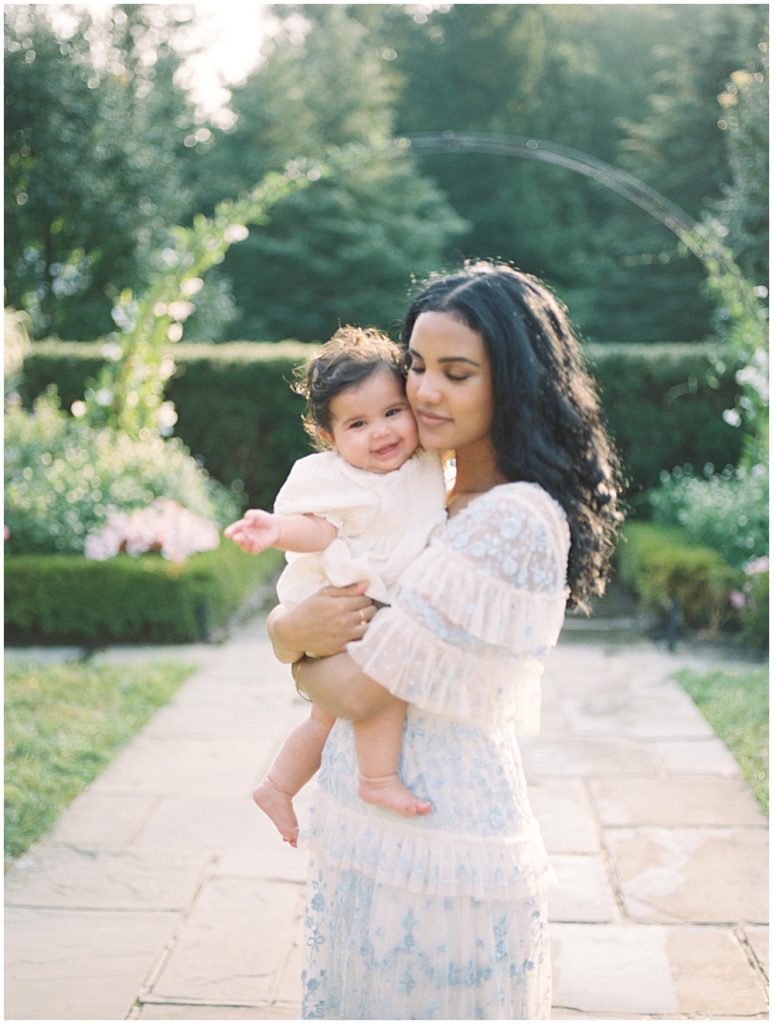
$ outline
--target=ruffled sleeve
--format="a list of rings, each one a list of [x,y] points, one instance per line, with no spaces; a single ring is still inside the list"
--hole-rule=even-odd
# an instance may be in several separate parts
[[[326,518],[339,532],[346,526],[350,531],[358,532],[364,529],[379,507],[379,498],[368,485],[368,474],[352,469],[333,451],[313,453],[297,461],[276,497],[274,511],[281,514],[311,514]]]
[[[563,511],[539,486],[516,482],[492,489],[457,515],[401,577],[395,604],[376,613],[363,640],[348,645],[348,652],[367,674],[399,697],[424,710],[467,720],[515,719],[521,733],[535,732],[539,721],[539,684],[544,656],[556,642],[564,619],[569,532]]]

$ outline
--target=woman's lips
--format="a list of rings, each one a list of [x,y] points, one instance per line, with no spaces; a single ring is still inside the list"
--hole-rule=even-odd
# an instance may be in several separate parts
[[[426,427],[437,427],[451,422],[450,418],[441,416],[426,410],[417,409],[415,413],[418,421]]]

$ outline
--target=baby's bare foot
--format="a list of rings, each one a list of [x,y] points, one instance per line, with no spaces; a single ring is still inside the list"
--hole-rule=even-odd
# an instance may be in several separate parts
[[[419,800],[401,781],[397,774],[376,778],[372,778],[360,775],[359,796],[364,802],[383,807],[409,817],[428,814],[432,809],[431,803],[425,800]]]
[[[271,819],[286,842],[297,848],[298,832],[298,823],[290,795],[277,787],[267,776],[253,792],[253,800]]]

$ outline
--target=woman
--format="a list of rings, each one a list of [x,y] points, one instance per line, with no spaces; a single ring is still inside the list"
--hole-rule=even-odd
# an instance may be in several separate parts
[[[290,611],[275,609],[268,621],[277,656],[293,663],[297,687],[339,719],[325,747],[310,835],[311,859],[305,922],[304,1017],[340,1019],[538,1019],[550,1013],[550,959],[545,896],[552,872],[527,798],[517,736],[536,730],[539,712],[539,683],[544,656],[557,640],[566,604],[579,607],[590,594],[601,593],[619,521],[617,463],[601,423],[598,401],[564,311],[543,284],[505,265],[481,263],[430,281],[415,298],[406,317],[407,391],[424,448],[455,455],[455,478],[448,497],[448,523],[402,577],[394,605],[377,611],[359,589],[325,590]],[[409,703],[400,774],[413,792],[433,803],[429,816],[408,820],[358,802],[351,721],[366,718],[382,706],[392,694]]]

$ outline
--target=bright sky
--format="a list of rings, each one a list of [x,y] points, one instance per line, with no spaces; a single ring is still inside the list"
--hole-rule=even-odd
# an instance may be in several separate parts
[[[186,5],[193,8],[197,15],[186,32],[186,49],[200,49],[200,53],[189,58],[181,84],[190,90],[195,100],[208,114],[216,115],[229,100],[227,86],[241,82],[258,63],[262,41],[271,32],[272,20],[265,3],[234,0],[200,0]],[[98,1],[85,4],[38,4],[48,8],[48,13],[57,28],[65,32],[72,31],[77,23],[72,17],[71,8],[89,7],[94,14],[106,14],[114,4]]]
[[[259,62],[261,44],[271,32],[275,22],[268,10],[269,4],[251,0],[198,0],[184,5],[194,8],[196,17],[187,30],[187,48],[202,50],[199,54],[190,56],[180,83],[191,92],[194,100],[208,115],[225,126],[231,121],[224,109],[229,99],[228,86],[242,82]],[[45,4],[54,23],[65,31],[69,23],[74,28],[75,23],[67,9],[87,6],[95,12],[106,12],[114,5],[104,0],[93,0],[86,4]],[[292,26],[302,35],[304,27],[304,18],[296,16],[297,26]],[[420,6],[428,8],[439,5],[429,3]],[[369,3],[375,0],[362,0]]]
[[[215,0],[202,0],[192,4],[198,16],[191,28],[191,39],[202,43],[202,52],[188,60],[188,70],[191,77],[190,86],[194,99],[212,115],[227,102],[229,95],[225,86],[235,84],[243,80],[258,62],[261,43],[270,27],[270,19],[264,3],[226,3]]]

